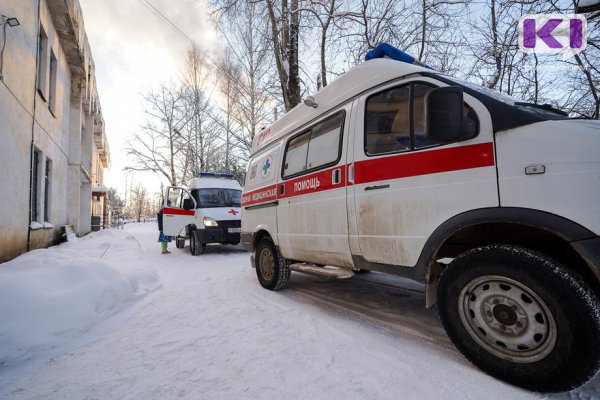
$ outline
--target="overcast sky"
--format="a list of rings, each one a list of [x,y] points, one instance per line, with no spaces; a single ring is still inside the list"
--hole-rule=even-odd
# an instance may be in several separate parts
[[[117,188],[124,194],[126,175],[122,170],[127,164],[125,148],[127,138],[139,130],[144,120],[144,109],[140,95],[163,82],[174,81],[179,77],[184,55],[191,44],[148,6],[145,0],[79,0],[83,11],[85,26],[96,67],[96,78],[111,155],[112,163],[104,185]],[[147,0],[188,36],[201,46],[214,47],[218,39],[208,20],[208,9],[204,0]],[[138,181],[144,184],[152,194],[160,189],[160,183],[156,176],[135,172],[128,175],[129,183]]]

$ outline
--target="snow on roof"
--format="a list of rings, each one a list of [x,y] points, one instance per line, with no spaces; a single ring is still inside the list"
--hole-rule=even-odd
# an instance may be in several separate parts
[[[385,58],[380,58],[364,62],[339,77],[334,81],[313,96],[318,108],[309,107],[302,102],[268,127],[255,136],[251,153],[255,152],[288,133],[292,130],[302,125],[363,92],[371,88],[402,76],[420,72],[432,72],[431,69]]]
[[[189,181],[188,186],[191,189],[214,188],[241,190],[241,185],[235,179],[223,178],[201,177],[193,178]]]
[[[98,186],[96,186],[92,188],[92,192],[95,193],[106,193],[108,192],[108,188],[106,186],[102,185]]]

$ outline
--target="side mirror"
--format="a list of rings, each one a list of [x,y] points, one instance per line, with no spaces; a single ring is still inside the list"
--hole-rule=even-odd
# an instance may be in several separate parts
[[[464,125],[463,108],[463,91],[460,87],[449,86],[433,89],[428,92],[425,98],[425,132],[427,137],[431,140],[438,143],[450,143],[462,140],[469,139],[472,134],[472,129]]]
[[[194,205],[192,199],[188,198],[187,198],[183,200],[183,209],[188,210],[193,209]]]

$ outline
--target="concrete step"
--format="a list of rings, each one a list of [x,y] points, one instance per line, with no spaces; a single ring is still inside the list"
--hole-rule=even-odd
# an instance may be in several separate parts
[[[346,279],[354,276],[354,272],[351,270],[343,268],[328,266],[322,267],[307,263],[297,263],[289,265],[290,270],[309,274],[332,279]]]

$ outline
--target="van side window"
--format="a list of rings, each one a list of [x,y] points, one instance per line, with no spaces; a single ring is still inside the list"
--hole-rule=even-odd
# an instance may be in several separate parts
[[[425,97],[428,92],[436,87],[432,84],[421,82],[416,82],[409,84],[389,89],[371,96],[367,99],[365,121],[365,150],[367,154],[373,155],[418,149],[433,146],[440,144],[427,138],[425,134]],[[478,119],[471,107],[464,103],[465,123],[478,129]]]
[[[410,89],[409,84],[382,92],[368,98],[366,108],[366,150],[368,154],[376,154],[399,151],[410,149],[410,124],[409,117]]]
[[[413,84],[413,99],[414,121],[414,147],[419,148],[426,147],[438,144],[437,142],[428,139],[425,134],[425,95],[436,86],[420,84]]]
[[[335,163],[339,159],[341,149],[340,145],[344,114],[340,112],[331,117],[312,126],[309,130],[294,137],[288,142],[284,159],[283,172],[283,177],[286,178],[300,173],[304,171],[312,170]]]
[[[295,174],[306,170],[306,158],[308,150],[308,144],[310,136],[310,130],[289,141],[285,157],[284,168],[284,176],[294,175]]]
[[[307,168],[310,169],[334,162],[338,159],[339,155],[340,132],[342,124],[342,114],[337,114],[336,116],[319,123],[313,127],[310,138],[307,162]]]

